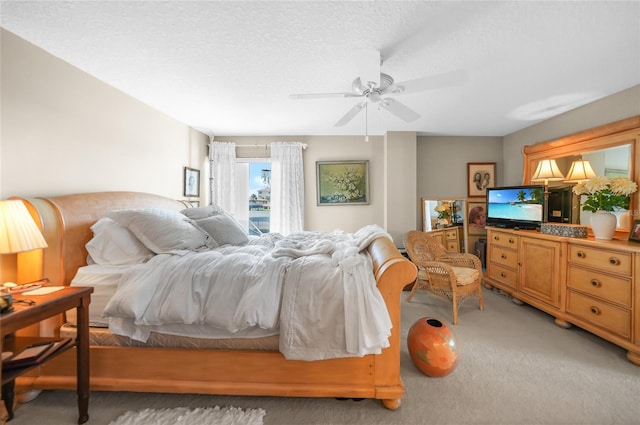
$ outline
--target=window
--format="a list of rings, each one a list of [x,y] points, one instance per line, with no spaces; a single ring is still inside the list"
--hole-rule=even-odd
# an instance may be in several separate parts
[[[271,163],[262,158],[238,158],[236,161],[236,186],[237,190],[236,205],[236,218],[245,228],[249,234],[258,235],[270,232],[270,209],[271,187],[270,181],[271,173]]]

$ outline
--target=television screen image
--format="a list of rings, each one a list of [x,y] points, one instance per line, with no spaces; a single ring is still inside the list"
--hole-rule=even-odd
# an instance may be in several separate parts
[[[543,222],[544,212],[544,186],[540,185],[534,185],[532,186],[520,186],[496,188],[491,188],[487,190],[487,224],[490,225],[504,227],[513,227],[534,228],[539,226]]]

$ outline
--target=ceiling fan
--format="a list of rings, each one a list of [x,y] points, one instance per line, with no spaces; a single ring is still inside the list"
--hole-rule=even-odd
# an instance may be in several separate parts
[[[384,109],[406,122],[411,122],[421,117],[418,113],[397,100],[392,96],[461,85],[467,81],[467,73],[463,70],[453,71],[402,82],[396,83],[390,75],[381,72],[382,59],[379,50],[361,50],[356,52],[355,60],[360,74],[352,83],[352,92],[291,94],[289,97],[293,99],[306,99],[339,97],[350,98],[364,98],[364,100],[351,108],[334,126],[339,127],[349,122],[370,103],[376,104],[380,108]]]

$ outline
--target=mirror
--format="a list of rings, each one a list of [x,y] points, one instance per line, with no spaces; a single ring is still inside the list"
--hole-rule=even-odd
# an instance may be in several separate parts
[[[422,210],[422,231],[427,232],[454,227],[460,227],[459,231],[462,239],[461,242],[460,252],[467,252],[467,221],[465,217],[467,213],[466,208],[466,202],[463,200],[450,200],[422,198],[421,206]]]
[[[561,172],[566,176],[573,161],[581,159],[590,161],[595,174],[613,177],[625,176],[638,182],[637,160],[635,155],[638,136],[639,116],[627,119],[564,137],[553,141],[523,147],[524,164],[523,171],[523,184],[531,184],[531,177],[536,169],[538,162],[544,159],[555,159]],[[589,212],[581,211],[578,199],[571,190],[575,183],[549,182],[549,221],[589,225]],[[617,232],[628,232],[631,223],[625,218],[629,216],[620,211]],[[638,191],[631,198],[630,211],[638,204]]]
[[[628,144],[585,153],[581,155],[557,158],[556,162],[563,175],[567,177],[573,161],[580,160],[588,161],[596,175],[612,177],[624,177],[631,178],[631,145]],[[590,223],[591,212],[580,209],[581,201],[571,190],[576,183],[549,182],[548,222],[554,222],[571,223],[576,224],[581,223],[586,224]],[[618,221],[617,227],[626,229],[630,227],[628,220],[628,211],[615,211]]]

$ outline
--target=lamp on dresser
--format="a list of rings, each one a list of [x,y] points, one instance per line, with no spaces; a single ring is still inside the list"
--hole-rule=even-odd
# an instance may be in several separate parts
[[[548,220],[548,202],[549,196],[548,185],[549,181],[561,181],[565,179],[565,177],[560,171],[555,160],[553,159],[544,159],[539,162],[535,172],[531,179],[532,182],[544,182],[544,215],[543,220],[546,224]]]
[[[587,160],[574,160],[571,165],[568,173],[564,182],[567,183],[580,183],[591,178],[596,177],[596,174],[591,166],[590,162]],[[577,202],[573,205],[577,210],[575,223],[580,223],[580,213],[581,195],[574,195],[577,196]]]
[[[597,176],[593,169],[589,161],[587,160],[574,160],[571,165],[568,173],[564,181],[564,182],[569,183],[579,183]]]

